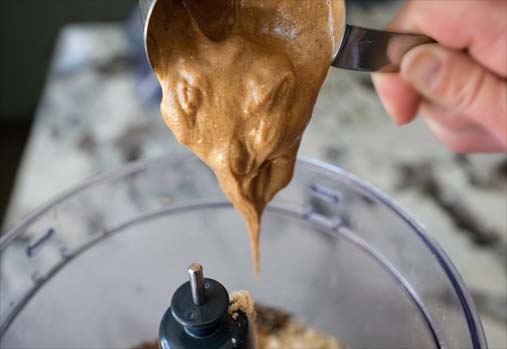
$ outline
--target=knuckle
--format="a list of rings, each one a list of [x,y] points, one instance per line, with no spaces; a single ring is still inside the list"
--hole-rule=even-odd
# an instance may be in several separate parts
[[[488,59],[489,64],[501,77],[506,78],[507,76],[507,66],[505,63],[505,58],[507,55],[507,46],[505,45],[507,38],[507,28],[506,21],[504,21],[503,25],[500,25],[497,30],[492,32],[489,40],[485,40],[477,50],[480,50],[486,52],[490,52],[489,61]]]
[[[445,139],[441,139],[444,144],[451,150],[456,153],[467,153],[474,150],[473,148],[473,144],[462,139],[458,138],[447,138]]]
[[[472,109],[478,103],[485,81],[486,77],[486,73],[482,69],[478,67],[474,67],[474,68],[466,78],[463,84],[458,84],[455,88],[454,100],[457,110],[461,112],[466,112]]]
[[[468,152],[470,147],[466,144],[464,142],[458,141],[447,141],[446,144],[449,149],[456,153],[466,153]]]
[[[497,96],[495,96],[496,103],[493,104],[493,113],[494,117],[498,118],[500,125],[507,127],[507,83],[501,82],[496,89]],[[507,138],[507,132],[506,135]]]

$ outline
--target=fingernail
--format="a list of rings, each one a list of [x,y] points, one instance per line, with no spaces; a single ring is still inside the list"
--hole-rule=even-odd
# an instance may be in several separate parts
[[[437,53],[433,52],[433,50],[428,48],[422,48],[419,50],[415,49],[416,52],[413,53],[403,61],[401,69],[402,69],[402,76],[410,81],[418,89],[424,91],[430,91],[439,79],[442,69],[442,61]]]

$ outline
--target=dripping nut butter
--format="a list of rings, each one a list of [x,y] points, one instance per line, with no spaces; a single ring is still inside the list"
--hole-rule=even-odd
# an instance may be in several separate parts
[[[296,156],[303,132],[311,117],[318,93],[325,77],[342,34],[344,15],[344,2],[339,0],[157,0],[148,25],[146,43],[150,62],[162,88],[161,112],[164,120],[179,142],[187,146],[214,171],[223,191],[244,218],[249,231],[255,270],[259,271],[259,236],[261,215],[266,205],[278,191],[288,184],[293,174]]]

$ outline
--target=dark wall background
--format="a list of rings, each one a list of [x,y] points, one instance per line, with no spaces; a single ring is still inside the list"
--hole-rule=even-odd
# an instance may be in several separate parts
[[[119,20],[125,18],[136,4],[136,0],[0,0],[0,39],[1,44],[0,65],[0,122],[22,122],[30,119],[36,106],[44,80],[49,61],[58,31],[64,25],[71,22]]]
[[[30,129],[31,121],[41,93],[58,31],[66,24],[74,22],[99,22],[125,19],[137,4],[137,0],[0,0],[0,160],[0,227],[15,179],[15,175]]]

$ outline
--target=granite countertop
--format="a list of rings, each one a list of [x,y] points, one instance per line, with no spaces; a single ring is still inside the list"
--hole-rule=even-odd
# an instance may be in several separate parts
[[[507,261],[507,159],[505,155],[456,155],[446,149],[433,138],[420,120],[401,128],[393,125],[379,102],[367,75],[331,69],[320,94],[311,123],[306,132],[299,155],[320,159],[337,165],[379,187],[426,227],[428,231],[444,248],[465,280],[480,312],[490,348],[507,348],[507,281],[506,277]],[[95,173],[116,168],[126,162],[142,158],[155,158],[164,154],[182,152],[183,148],[165,127],[159,113],[156,94],[147,92],[157,90],[156,83],[139,62],[143,59],[125,28],[125,23],[68,26],[61,34],[43,95],[18,175],[4,229],[12,226],[21,217],[57,194]],[[360,24],[383,25],[399,3],[391,3],[351,9],[351,21]]]

